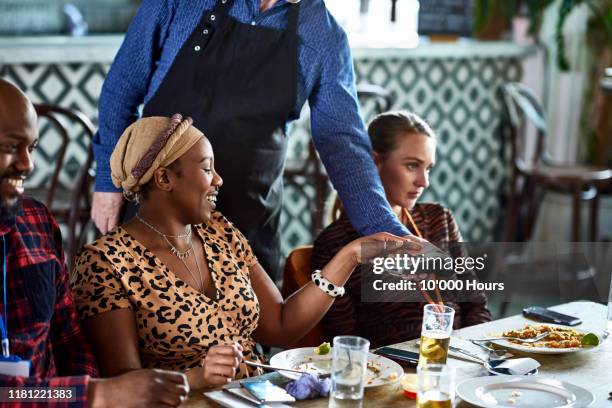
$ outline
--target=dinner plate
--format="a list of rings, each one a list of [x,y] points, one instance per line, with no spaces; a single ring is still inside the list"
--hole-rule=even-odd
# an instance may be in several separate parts
[[[529,353],[542,354],[561,354],[588,351],[593,350],[599,346],[574,347],[570,348],[560,348],[538,347],[531,347],[529,346],[511,342],[507,340],[492,340],[491,342],[503,348]],[[546,326],[568,329],[569,327],[546,323]],[[571,328],[582,334],[587,334],[587,332],[577,329]]]
[[[493,407],[497,408],[508,407],[517,408],[548,407],[552,408],[563,407],[589,407],[594,401],[594,395],[584,388],[562,381],[537,377],[513,376],[500,377],[494,376],[467,379],[457,385],[457,395],[463,400],[471,404],[484,408]]]
[[[277,367],[301,370],[315,374],[326,374],[330,372],[331,366],[332,352],[322,356],[315,354],[313,347],[303,347],[284,351],[276,354],[270,360],[270,365]],[[397,363],[385,357],[370,353],[368,355],[368,368],[366,378],[365,387],[373,387],[396,382],[404,373],[403,368]],[[284,376],[293,379],[297,379],[300,374],[278,370]]]

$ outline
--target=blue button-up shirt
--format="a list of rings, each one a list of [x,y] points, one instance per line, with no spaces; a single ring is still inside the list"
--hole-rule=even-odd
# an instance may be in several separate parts
[[[311,110],[311,124],[313,140],[333,184],[338,191],[350,219],[357,230],[364,234],[386,231],[401,235],[408,233],[390,209],[371,155],[371,145],[361,118],[355,89],[352,59],[346,35],[326,9],[323,0],[302,0],[298,31],[300,40],[298,54],[298,95],[290,120],[297,119],[304,103],[308,100]],[[177,54],[198,23],[203,13],[213,8],[217,0],[144,0],[127,33],[103,86],[99,104],[100,128],[94,139],[94,152],[97,164],[96,191],[118,191],[111,182],[109,159],[121,133],[138,118],[138,107],[152,98],[172,64]],[[234,0],[229,15],[240,22],[285,30],[290,4],[285,0],[278,0],[275,5],[263,13],[259,11],[260,0]]]

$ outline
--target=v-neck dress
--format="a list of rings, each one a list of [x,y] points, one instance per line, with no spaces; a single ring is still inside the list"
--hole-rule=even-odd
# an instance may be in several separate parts
[[[141,362],[143,367],[182,370],[199,366],[211,346],[238,343],[244,348],[244,359],[259,360],[252,334],[257,326],[259,314],[259,304],[250,280],[249,271],[258,261],[245,237],[220,212],[214,212],[209,223],[195,226],[195,230],[202,240],[212,279],[217,289],[218,299],[212,299],[192,288],[166,267],[162,261],[122,228],[118,227],[106,235],[85,246],[79,254],[71,281],[80,319],[84,319],[116,309],[131,309],[136,317]],[[242,363],[236,376],[240,378],[260,373]]]

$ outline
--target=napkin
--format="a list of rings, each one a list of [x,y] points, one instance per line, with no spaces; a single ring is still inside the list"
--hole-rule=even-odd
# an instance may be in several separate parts
[[[540,363],[536,360],[532,358],[518,358],[514,359],[503,360],[500,364],[492,364],[496,361],[491,361],[490,364],[496,371],[503,369],[507,370],[508,373],[512,375],[524,375],[532,371],[540,366]]]
[[[325,379],[320,379],[312,373],[303,373],[298,379],[287,384],[286,389],[287,392],[298,400],[302,400],[311,398],[322,397],[328,397],[331,383],[329,378]]]

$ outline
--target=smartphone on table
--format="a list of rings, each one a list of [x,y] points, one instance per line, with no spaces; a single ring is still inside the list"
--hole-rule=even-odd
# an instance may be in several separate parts
[[[374,353],[388,358],[399,363],[407,364],[416,366],[419,361],[419,353],[400,349],[391,347],[382,347],[377,349]]]
[[[537,306],[534,306],[523,309],[523,314],[525,317],[544,322],[570,326],[576,326],[582,323],[581,319],[576,317],[563,314],[541,307]]]

